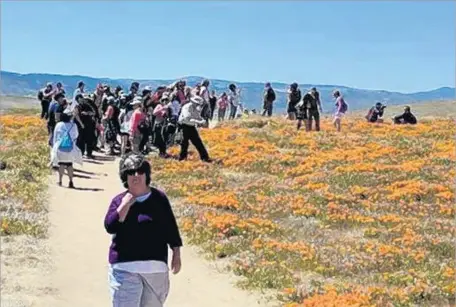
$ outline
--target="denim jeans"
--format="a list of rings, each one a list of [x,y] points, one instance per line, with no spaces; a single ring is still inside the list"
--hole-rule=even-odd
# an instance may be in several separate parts
[[[142,274],[129,272],[110,268],[109,271],[109,284],[111,292],[112,304],[113,307],[162,307],[167,297],[169,290],[169,273],[152,273]]]

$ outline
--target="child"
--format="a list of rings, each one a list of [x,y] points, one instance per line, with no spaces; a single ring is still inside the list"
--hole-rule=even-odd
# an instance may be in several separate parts
[[[228,97],[225,91],[221,96],[218,101],[218,120],[219,122],[224,121],[227,107],[228,107]]]

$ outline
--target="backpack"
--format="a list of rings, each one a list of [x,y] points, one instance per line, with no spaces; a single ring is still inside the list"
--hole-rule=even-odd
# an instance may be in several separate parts
[[[73,124],[70,129],[67,130],[60,143],[58,149],[63,152],[70,152],[74,149],[73,148],[74,145],[72,140],[70,134],[71,129],[74,127],[74,124]]]
[[[348,109],[348,106],[344,99],[341,99],[341,108],[340,112],[342,113],[346,113]]]

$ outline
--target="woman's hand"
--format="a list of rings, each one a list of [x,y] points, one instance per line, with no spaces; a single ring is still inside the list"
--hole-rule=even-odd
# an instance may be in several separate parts
[[[180,272],[181,268],[181,260],[180,249],[179,247],[175,247],[174,249],[173,247],[173,252],[171,264],[171,267],[173,274],[176,274]]]
[[[131,206],[136,200],[134,196],[131,193],[127,192],[122,199],[121,204],[117,209],[119,216],[119,222],[123,222],[125,219]]]

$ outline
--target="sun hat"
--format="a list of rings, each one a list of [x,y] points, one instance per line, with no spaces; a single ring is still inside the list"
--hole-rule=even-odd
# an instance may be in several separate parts
[[[131,105],[141,105],[142,103],[142,98],[140,96],[136,96],[130,104]]]
[[[203,97],[202,99],[200,96],[194,96],[190,98],[190,101],[196,104],[200,105],[204,103]]]
[[[166,100],[168,99],[169,101],[170,97],[170,96],[168,92],[165,92],[162,94],[161,101]]]

